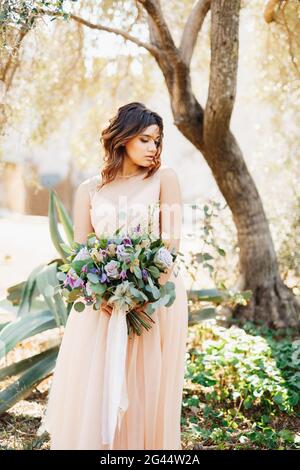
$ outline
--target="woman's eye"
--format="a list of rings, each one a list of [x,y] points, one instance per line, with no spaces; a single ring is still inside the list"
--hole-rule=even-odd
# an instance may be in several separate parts
[[[160,141],[154,141],[154,142],[157,148],[158,146],[159,148],[160,142]],[[142,139],[140,140],[144,143],[150,142],[148,140]]]

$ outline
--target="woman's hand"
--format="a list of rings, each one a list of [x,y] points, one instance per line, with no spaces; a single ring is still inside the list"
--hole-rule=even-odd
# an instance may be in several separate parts
[[[100,307],[101,310],[109,319],[112,313],[113,307],[107,303],[107,300],[103,299],[103,300]],[[138,313],[140,313],[145,310],[150,302],[149,301],[144,304],[136,307],[136,308],[133,309]]]
[[[100,307],[101,310],[109,319],[112,313],[113,308],[112,306],[108,304],[106,299],[103,299],[103,300]]]
[[[169,271],[166,273],[162,272],[160,275],[158,279],[158,283],[162,286],[168,281],[171,276],[170,277],[170,273]]]
[[[138,306],[133,310],[138,313],[142,313],[145,309],[146,310],[147,307],[150,302],[149,301],[144,304],[139,306]]]

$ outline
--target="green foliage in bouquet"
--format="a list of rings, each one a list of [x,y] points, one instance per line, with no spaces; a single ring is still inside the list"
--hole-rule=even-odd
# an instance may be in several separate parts
[[[161,286],[158,281],[161,274],[166,272],[174,263],[178,254],[173,248],[170,252],[162,239],[153,237],[151,233],[140,233],[140,226],[137,226],[131,234],[120,235],[121,228],[118,228],[110,238],[104,235],[97,237],[95,233],[89,233],[86,244],[73,242],[68,251],[69,255],[66,260],[70,261],[62,265],[57,276],[61,284],[62,294],[68,302],[72,303],[77,300],[73,307],[79,312],[83,311],[87,305],[92,305],[95,310],[99,310],[104,298],[109,304],[123,309],[127,313],[126,317],[128,329],[128,333],[133,332],[140,335],[144,329],[149,330],[154,320],[150,317],[158,307],[164,306],[168,307],[172,305],[175,299],[175,284],[170,281]],[[143,307],[137,311],[136,307]]]

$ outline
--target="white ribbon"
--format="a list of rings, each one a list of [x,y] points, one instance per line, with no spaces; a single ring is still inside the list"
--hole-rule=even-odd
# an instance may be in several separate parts
[[[124,414],[128,407],[128,398],[126,380],[126,355],[128,338],[126,316],[126,311],[118,306],[113,306],[112,314],[109,321],[106,348],[105,356],[104,377],[103,397],[102,406],[102,444],[109,445],[109,449],[112,449],[117,423],[120,431],[121,422]]]

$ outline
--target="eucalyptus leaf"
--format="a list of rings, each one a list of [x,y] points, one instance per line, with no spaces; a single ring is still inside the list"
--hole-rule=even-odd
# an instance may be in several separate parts
[[[148,267],[148,271],[150,272],[153,277],[158,278],[160,275],[160,271],[156,266],[150,265],[152,266]]]
[[[93,273],[88,273],[87,276],[88,280],[93,284],[99,284],[99,278],[97,274]]]
[[[140,268],[138,266],[134,266],[134,272],[135,276],[139,279],[142,279],[142,274]]]
[[[98,281],[98,284],[91,284],[91,286],[90,286],[92,291],[100,295],[102,295],[106,292],[107,288],[108,287],[104,284],[100,284]]]
[[[160,295],[160,291],[156,286],[152,286],[154,287],[151,290],[152,296],[153,294],[154,299],[157,299],[155,300],[159,299]]]
[[[58,280],[63,282],[64,280],[65,282],[66,277],[67,277],[65,273],[63,272],[58,272],[57,274],[57,278]]]
[[[82,302],[78,302],[74,303],[74,309],[78,312],[82,312],[85,308],[85,304]]]
[[[75,271],[78,276],[79,274],[80,276],[82,267],[86,265],[88,261],[88,259],[84,260],[78,260],[72,261],[71,266]]]

